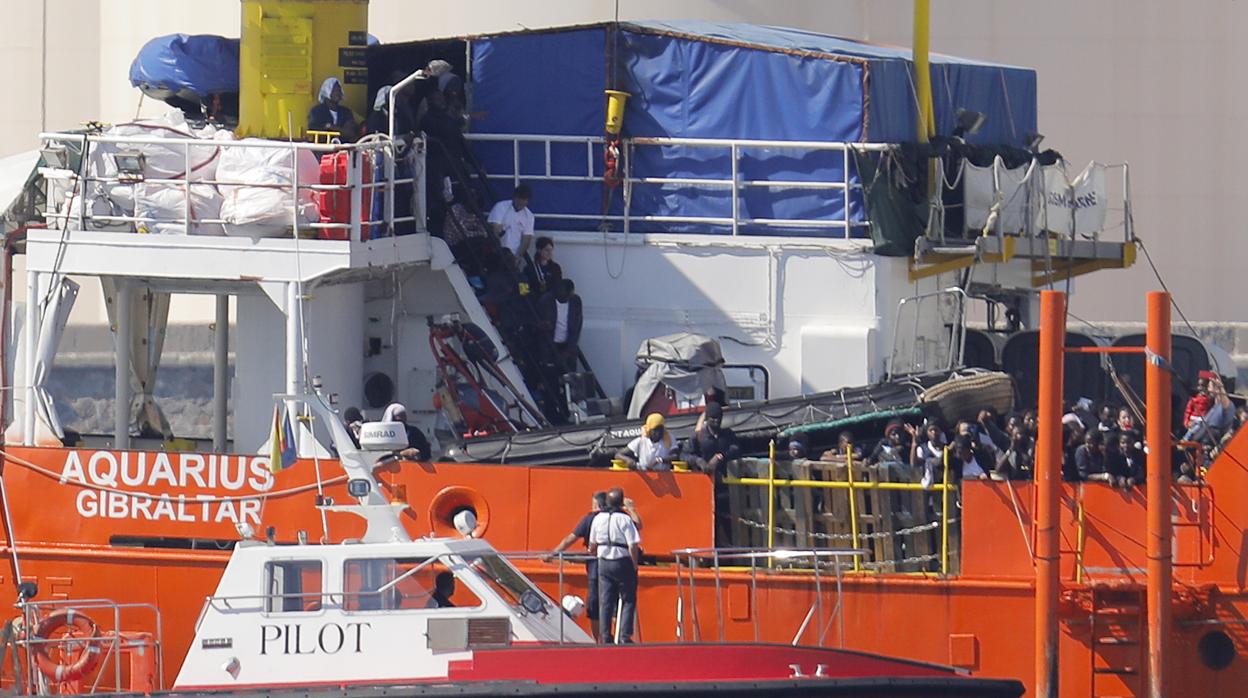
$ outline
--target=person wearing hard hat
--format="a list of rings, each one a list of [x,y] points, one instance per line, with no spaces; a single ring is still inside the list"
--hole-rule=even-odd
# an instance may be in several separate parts
[[[634,439],[626,446],[617,452],[616,457],[639,470],[671,470],[671,461],[677,456],[677,448],[671,434],[666,431],[664,416],[658,413],[653,413],[646,417],[641,436]]]

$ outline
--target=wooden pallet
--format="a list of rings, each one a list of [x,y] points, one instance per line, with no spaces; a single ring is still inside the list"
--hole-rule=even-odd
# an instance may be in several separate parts
[[[858,546],[870,551],[865,560],[874,563],[871,568],[884,572],[914,572],[939,570],[938,562],[900,563],[903,559],[937,554],[940,550],[941,532],[939,527],[913,534],[895,535],[897,531],[938,520],[941,495],[939,491],[908,491],[854,488],[854,503],[859,535]],[[777,485],[774,526],[799,533],[774,533],[773,547],[806,548],[847,548],[853,545],[848,489],[795,487]],[[737,485],[728,487],[732,521],[732,546],[765,547],[769,544],[766,527],[744,524],[740,518],[766,525],[768,514],[767,487]],[[789,479],[834,482],[846,482],[848,465],[842,460],[823,461],[800,460],[796,461],[777,461],[774,472],[777,480]],[[902,482],[919,483],[923,470],[899,465],[867,466],[854,462],[854,481],[863,483]],[[731,464],[729,472],[738,477],[767,478],[769,462],[765,459],[742,459]],[[950,571],[956,571],[958,541],[956,524],[950,531]],[[950,516],[956,516],[956,494],[950,493]]]

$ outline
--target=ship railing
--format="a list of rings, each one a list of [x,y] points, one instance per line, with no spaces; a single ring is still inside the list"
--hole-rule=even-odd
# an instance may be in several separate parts
[[[226,226],[236,226],[238,235],[248,236],[249,222],[197,214],[196,204],[209,200],[218,205],[225,198],[276,189],[288,198],[263,225],[289,226],[288,233],[274,237],[320,237],[356,241],[391,235],[398,225],[411,224],[418,230],[424,230],[424,141],[418,139],[400,153],[388,139],[378,136],[354,144],[291,142],[256,139],[232,140],[127,136],[54,132],[40,134],[45,165],[38,170],[47,185],[47,209],[42,214],[49,229],[131,233],[181,225],[181,234],[212,235],[226,234]],[[290,152],[268,183],[199,176],[197,172],[229,150],[250,149]],[[344,184],[323,184],[319,181],[301,181],[299,162],[309,154],[319,160],[340,153],[347,153]],[[137,215],[135,193],[137,185],[175,192],[181,197],[177,205],[150,200],[144,209],[179,210],[177,215]],[[334,220],[321,207],[319,197],[347,195],[349,210],[347,220]],[[395,198],[411,185],[413,203],[411,215],[395,216]],[[129,188],[130,210],[110,198],[111,188]],[[406,176],[398,176],[400,159],[412,170]],[[316,206],[317,216],[310,215],[309,204]],[[158,169],[148,159],[159,159]]]
[[[937,370],[951,371],[963,365],[965,346],[967,304],[971,297],[960,287],[953,286],[920,294],[901,299],[897,305],[892,336],[892,344],[888,359],[885,381],[900,374],[921,373]],[[935,316],[940,318],[948,304],[956,308],[948,321],[938,323],[947,329],[947,336],[935,335],[921,324],[923,318],[932,315],[923,313],[936,305]],[[913,310],[913,327],[904,336],[901,331],[903,312],[909,305]],[[904,343],[907,339],[910,344],[909,361],[904,363]],[[944,349],[943,361],[940,355]]]
[[[764,574],[787,569],[794,573],[811,574],[814,584],[814,596],[810,607],[791,641],[793,645],[801,644],[810,626],[814,622],[814,644],[822,647],[834,622],[837,626],[838,648],[846,645],[842,598],[844,575],[868,550],[860,549],[735,547],[731,548],[688,548],[674,551],[677,593],[676,630],[677,641],[703,642],[702,623],[699,613],[696,570],[710,569],[713,581],[715,605],[715,632],[720,643],[726,640],[726,629],[723,573],[749,573],[750,614],[755,641],[761,641],[761,634],[758,580],[760,569]],[[825,607],[824,598],[828,589],[834,590],[835,598],[829,613]]]
[[[836,231],[839,238],[865,237],[869,222],[864,214],[854,215],[864,190],[855,170],[854,152],[885,152],[896,147],[888,144],[809,141],[648,137],[623,138],[622,171],[619,178],[624,195],[620,212],[570,213],[542,212],[540,202],[536,202],[535,218],[567,224],[585,224],[585,230],[596,230],[604,224],[615,225],[626,234],[637,224],[662,224],[697,228],[698,232],[729,231],[735,237],[748,228],[782,232],[815,229]],[[583,183],[606,184],[601,151],[606,142],[602,136],[580,136],[467,133],[468,140],[481,144],[496,143],[510,145],[511,172],[490,171],[487,178],[517,185],[522,181],[556,184]],[[717,190],[731,192],[727,215],[668,215],[638,211],[633,195],[636,188],[646,186],[667,187],[690,191]],[[742,203],[742,196],[754,189],[766,189],[779,196],[829,192],[843,204],[837,218],[784,218],[750,217]],[[833,175],[822,180],[814,171],[809,179],[750,179],[744,173],[743,160],[760,151],[779,151],[792,154],[796,158],[812,154],[831,154],[833,168],[826,163],[815,168]],[[698,176],[674,177],[639,170],[638,151],[672,149],[709,158],[728,156],[728,169],[723,177]],[[583,147],[584,161],[571,154],[566,160],[576,159],[576,167],[564,166],[564,158],[555,163],[560,153],[574,152]],[[537,164],[531,163],[529,153],[540,148]]]
[[[156,605],[148,603],[121,603],[106,599],[65,599],[67,600],[27,601],[20,604],[24,634],[16,643],[24,649],[27,657],[24,680],[31,693],[49,694],[49,682],[58,683],[55,676],[45,676],[39,669],[33,655],[37,647],[56,649],[63,658],[78,657],[87,652],[104,652],[98,667],[82,678],[91,682],[81,693],[114,693],[149,692],[164,689],[163,634],[161,612]],[[34,633],[41,621],[58,612],[67,613],[71,624],[74,614],[111,616],[111,631],[104,628],[97,637],[84,637],[72,631],[57,637],[40,637]],[[146,663],[154,669],[155,686],[143,686],[135,675],[135,663],[123,670],[122,653],[140,654],[149,651],[153,652],[152,663]],[[128,625],[154,628],[154,637],[145,632],[133,633],[122,630]],[[130,672],[131,685],[122,687],[121,682],[126,669]],[[112,684],[103,683],[108,669],[112,670]]]
[[[951,508],[957,506],[958,486],[950,480],[950,455],[948,446],[944,449],[942,461],[931,483],[856,479],[855,470],[862,467],[849,447],[836,461],[820,464],[844,468],[845,479],[806,479],[776,476],[777,463],[774,440],[770,446],[765,477],[741,477],[730,474],[723,477],[723,485],[766,489],[764,510],[766,522],[757,522],[745,517],[746,512],[738,511],[733,512],[745,525],[764,531],[767,550],[779,549],[776,545],[776,534],[808,539],[846,542],[852,550],[866,551],[865,555],[854,555],[849,568],[854,573],[875,573],[905,565],[921,565],[925,568],[933,563],[938,563],[939,575],[946,576],[954,572],[959,538]],[[823,533],[812,530],[813,522],[804,523],[808,530],[786,529],[777,525],[777,491],[780,487],[799,490],[845,491],[847,495],[849,531],[844,533]],[[858,493],[873,492],[905,492],[939,499],[939,509],[934,520],[906,528],[871,532],[861,530],[858,500]],[[917,545],[909,548],[918,553],[899,559],[882,558],[864,561],[872,552],[863,546],[880,541],[888,541],[904,536],[926,536],[939,529],[939,549],[934,552],[922,552]],[[891,516],[893,512],[876,511],[877,516]]]
[[[498,553],[510,561],[517,560],[555,561],[557,566],[557,576],[555,602],[560,609],[559,616],[559,644],[565,644],[566,635],[565,630],[568,623],[574,623],[572,618],[562,604],[567,592],[565,565],[569,563],[580,565],[597,558],[586,553],[571,553],[564,551],[557,552],[543,551],[511,551]],[[636,632],[639,638],[641,634],[639,621],[635,615]],[[587,598],[580,601],[586,602]]]
[[[1005,237],[1014,236],[1115,242],[1133,245],[1135,241],[1129,163],[1090,163],[1087,169],[1071,178],[1064,160],[1045,166],[1035,156],[1026,166],[1010,169],[998,155],[990,167],[992,179],[991,200],[985,220],[974,226],[963,216],[965,235],[949,237],[945,220],[948,208],[960,207],[965,215],[970,213],[967,202],[970,163],[964,158],[958,159],[951,174],[946,166],[950,164],[943,158],[938,159],[939,195],[932,197],[927,237],[939,243],[953,243],[981,236],[995,237],[1003,250]],[[1103,208],[1104,224],[1093,224],[1098,217],[1081,217],[1078,210]],[[947,192],[955,194],[949,202],[943,194]],[[1049,177],[1049,173],[1060,173],[1060,177]]]

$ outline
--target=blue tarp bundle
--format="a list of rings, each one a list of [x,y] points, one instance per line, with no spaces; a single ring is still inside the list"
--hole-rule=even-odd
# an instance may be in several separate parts
[[[475,133],[593,136],[603,133],[604,89],[611,87],[632,93],[625,115],[625,136],[643,137],[897,143],[914,140],[916,104],[910,52],[797,30],[765,26],[685,21],[608,24],[473,38],[471,51]],[[1032,70],[934,55],[930,58],[937,134],[951,134],[958,108],[982,112],[987,120],[971,143],[1022,146],[1028,133],[1036,131],[1036,77]],[[740,179],[842,182],[845,157],[840,152],[751,147],[740,151]],[[846,199],[839,190],[744,188],[739,200],[741,219],[842,220]],[[729,217],[732,203],[730,189],[656,184],[635,187],[631,211],[633,215]],[[633,176],[730,179],[729,150],[639,147],[631,164]],[[592,215],[602,214],[602,186],[587,182],[535,182],[535,212]],[[552,175],[583,175],[587,156],[585,145],[558,144],[552,148]],[[488,172],[513,173],[511,145],[477,144]],[[544,148],[537,145],[520,149],[520,177],[544,174]],[[747,225],[741,233],[842,236],[836,228],[783,229]],[[542,226],[586,229],[586,224],[546,218]],[[850,198],[850,219],[862,221],[861,196]],[[664,224],[633,228],[695,231],[707,228]],[[601,153],[592,153],[596,173],[601,173]],[[866,227],[854,227],[854,237],[867,237]],[[609,212],[621,213],[618,193]]]
[[[173,34],[152,39],[145,44],[131,64],[129,76],[131,84],[153,98],[164,99],[175,95],[186,99],[197,98],[201,100],[213,94],[239,92],[239,40],[210,35]]]

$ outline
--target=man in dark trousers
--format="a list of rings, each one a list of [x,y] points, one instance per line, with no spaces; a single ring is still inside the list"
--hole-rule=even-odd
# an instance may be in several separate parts
[[[583,323],[582,299],[575,293],[575,285],[571,279],[564,278],[555,286],[555,290],[546,294],[539,300],[538,311],[543,329],[554,344],[558,357],[560,369],[565,373],[575,371],[578,354],[579,338]]]
[[[619,643],[630,643],[636,609],[637,569],[640,553],[640,535],[632,519],[623,509],[625,499],[622,488],[614,488],[607,493],[606,502],[607,509],[596,515],[591,526],[589,543],[591,554],[595,555],[598,561],[600,642],[605,644],[613,640],[611,630],[617,602],[621,609],[615,636]]]
[[[606,492],[595,492],[592,498],[590,512],[581,518],[574,529],[553,549],[552,553],[543,557],[544,562],[549,562],[572,545],[578,540],[583,540],[588,550],[590,539],[590,531],[593,521],[599,513],[606,510]],[[597,560],[594,556],[586,561],[587,585],[587,595],[585,612],[590,621],[593,634],[596,640],[601,635],[598,618],[599,606]],[[634,507],[632,499],[625,498],[623,508],[638,529],[642,529],[642,522]]]

